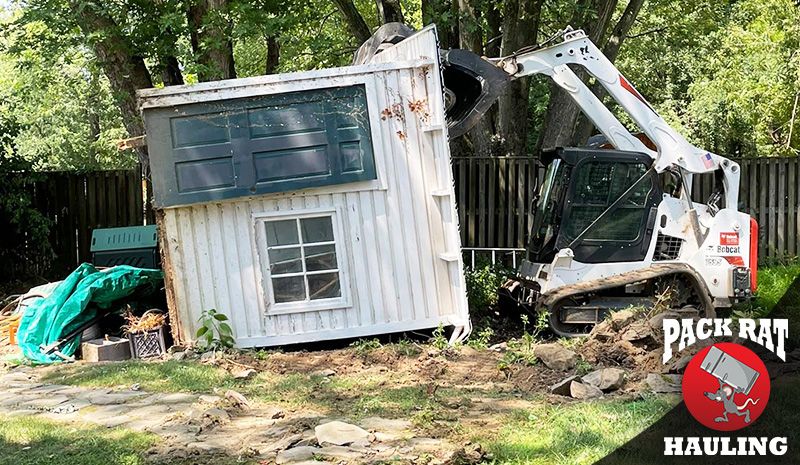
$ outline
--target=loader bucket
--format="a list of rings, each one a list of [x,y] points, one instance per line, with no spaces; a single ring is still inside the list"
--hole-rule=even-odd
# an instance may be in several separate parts
[[[449,137],[453,139],[461,136],[470,130],[490,108],[500,95],[504,87],[511,79],[510,75],[490,62],[469,50],[454,49],[440,51],[442,67],[445,102],[445,108]],[[415,33],[413,29],[399,23],[387,23],[376,30],[372,37],[363,43],[355,53],[353,64],[369,63],[371,58]]]
[[[445,98],[445,107],[448,126],[448,132],[451,139],[459,137],[469,131],[491,107],[499,97],[507,83],[512,79],[510,75],[490,62],[471,51],[459,49],[454,49],[441,52]]]

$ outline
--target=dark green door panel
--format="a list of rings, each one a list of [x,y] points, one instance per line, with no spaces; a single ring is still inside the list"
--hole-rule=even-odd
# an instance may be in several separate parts
[[[155,203],[159,207],[181,205],[375,179],[375,166],[364,86],[350,86],[251,98],[246,98],[147,110],[144,114],[146,124]]]

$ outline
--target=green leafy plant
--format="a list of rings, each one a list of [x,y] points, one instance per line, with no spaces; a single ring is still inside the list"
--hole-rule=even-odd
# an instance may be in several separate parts
[[[440,324],[437,328],[432,334],[431,345],[438,350],[444,350],[449,347],[449,343],[447,339],[444,334],[444,327]]]
[[[499,268],[495,266],[485,266],[480,268],[465,270],[465,276],[467,291],[467,296],[470,308],[477,310],[484,310],[497,304],[497,291],[506,279],[506,274]]]
[[[491,339],[495,333],[493,327],[488,326],[474,334],[475,336],[469,338],[466,344],[470,347],[477,350],[484,350],[488,348]]]
[[[231,348],[234,344],[234,340],[231,327],[227,322],[229,318],[224,314],[219,312],[215,309],[211,309],[203,312],[199,320],[201,325],[196,334],[197,341],[200,348],[208,350],[215,350],[221,348]]]
[[[393,351],[398,354],[407,357],[412,357],[421,354],[421,349],[418,344],[404,337],[395,343],[390,346]]]
[[[356,354],[361,357],[365,357],[371,352],[378,349],[382,346],[380,341],[376,337],[371,339],[360,339],[350,344]]]

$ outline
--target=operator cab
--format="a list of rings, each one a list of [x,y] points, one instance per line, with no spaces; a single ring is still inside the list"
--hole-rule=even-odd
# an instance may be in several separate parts
[[[542,155],[548,167],[537,198],[526,259],[531,264],[551,263],[559,249],[572,248],[576,262],[597,263],[640,261],[644,259],[652,237],[658,203],[662,195],[658,176],[652,168],[653,159],[644,153],[592,148],[560,148]]]

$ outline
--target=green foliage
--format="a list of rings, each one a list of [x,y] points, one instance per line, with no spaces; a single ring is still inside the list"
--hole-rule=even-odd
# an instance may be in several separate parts
[[[440,324],[434,331],[430,342],[432,346],[436,349],[441,351],[449,348],[449,341],[445,336],[444,327]]]
[[[465,270],[465,277],[466,281],[468,302],[471,309],[480,310],[485,310],[490,307],[494,306],[497,302],[497,290],[502,285],[506,278],[504,271],[499,268],[494,266],[487,265],[485,266]]]
[[[395,353],[407,357],[412,357],[420,354],[422,350],[419,345],[412,341],[404,337],[397,342],[392,344],[390,347]]]
[[[382,346],[381,342],[376,338],[372,338],[370,339],[359,339],[350,344],[350,347],[353,348],[355,353],[362,358],[367,356],[373,351],[381,348]]]
[[[680,2],[663,0],[648,3],[630,37],[624,43],[617,65],[666,119],[697,145],[727,156],[796,155],[800,149],[800,117],[792,118],[795,98],[800,92],[800,11],[791,0],[747,0],[735,3],[694,1]]]
[[[56,25],[24,15],[22,11],[17,11],[14,16],[6,19],[0,13],[0,120],[13,121],[17,129],[3,141],[5,152],[13,151],[34,170],[76,170],[124,168],[132,167],[136,160],[132,153],[120,153],[116,147],[116,140],[127,137],[119,113],[113,102],[108,84],[93,54],[73,40],[74,34],[64,32]]]
[[[479,331],[473,331],[472,335],[469,338],[466,343],[468,346],[478,350],[483,350],[487,349],[491,340],[495,333],[491,326],[487,326]]]
[[[227,322],[229,318],[224,314],[219,312],[215,309],[203,311],[199,320],[201,324],[196,333],[197,342],[200,348],[207,350],[214,350],[222,348],[231,348],[234,344],[234,340],[232,330],[230,326]]]

